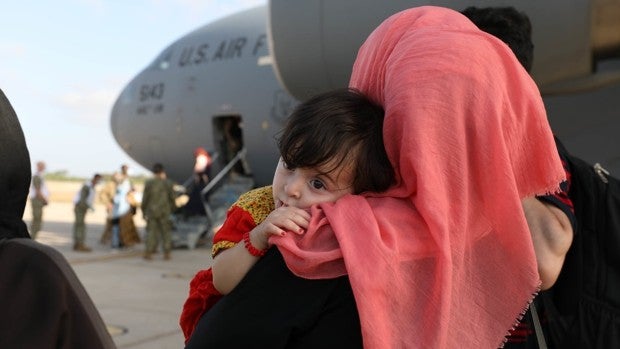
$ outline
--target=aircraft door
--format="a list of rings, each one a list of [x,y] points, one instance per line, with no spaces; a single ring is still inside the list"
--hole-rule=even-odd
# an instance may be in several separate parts
[[[227,115],[213,118],[214,145],[219,155],[217,165],[222,167],[231,162],[240,150],[244,149],[243,132],[243,125],[241,116],[237,115]],[[249,167],[243,156],[232,168],[232,172],[246,176],[251,174]]]

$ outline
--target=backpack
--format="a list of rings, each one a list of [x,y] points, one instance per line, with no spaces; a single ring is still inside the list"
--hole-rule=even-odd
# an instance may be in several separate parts
[[[545,309],[547,321],[545,335],[552,348],[620,348],[620,180],[612,176],[598,164],[592,165],[568,153],[560,141],[556,139],[558,150],[562,158],[567,162],[571,178],[571,186],[568,194],[573,203],[577,224],[572,244],[566,256],[562,270],[556,283],[550,290],[541,293],[540,297]]]

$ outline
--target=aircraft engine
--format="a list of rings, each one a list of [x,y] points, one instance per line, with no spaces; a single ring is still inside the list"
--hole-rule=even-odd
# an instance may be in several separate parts
[[[321,91],[347,86],[352,65],[358,49],[370,32],[387,17],[403,9],[424,5],[443,6],[461,10],[469,6],[512,6],[528,14],[532,22],[535,47],[535,59],[532,73],[544,94],[559,94],[586,90],[609,83],[620,81],[619,68],[596,75],[597,64],[604,60],[620,58],[620,0],[576,0],[569,3],[562,0],[555,0],[542,2],[509,0],[495,1],[491,4],[487,1],[440,0],[430,1],[393,0],[389,1],[359,0],[354,2],[342,0],[311,0],[303,1],[271,0],[269,4],[269,19],[268,30],[275,71],[279,80],[293,96],[301,100]]]

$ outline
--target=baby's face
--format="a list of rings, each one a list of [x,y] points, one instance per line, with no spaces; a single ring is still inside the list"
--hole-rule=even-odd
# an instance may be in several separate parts
[[[315,204],[335,201],[344,195],[352,193],[353,172],[352,165],[348,163],[343,164],[327,174],[324,170],[331,168],[330,164],[315,168],[301,168],[289,169],[282,159],[280,159],[274,175],[273,184],[273,193],[276,208],[283,206],[291,206],[303,209],[307,209]]]

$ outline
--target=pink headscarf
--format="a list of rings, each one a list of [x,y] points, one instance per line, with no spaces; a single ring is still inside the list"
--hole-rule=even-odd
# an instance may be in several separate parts
[[[307,278],[328,278],[348,273],[360,316],[365,348],[492,348],[501,346],[505,335],[525,310],[540,285],[531,238],[521,205],[521,198],[558,191],[564,175],[537,87],[506,45],[476,28],[467,18],[452,10],[428,6],[406,10],[391,16],[370,35],[359,51],[349,85],[359,89],[385,107],[384,140],[386,149],[397,176],[397,184],[385,193],[344,197],[335,203],[313,208],[313,219],[307,233],[299,238],[292,234],[271,240],[279,247],[289,267],[295,274]]]

